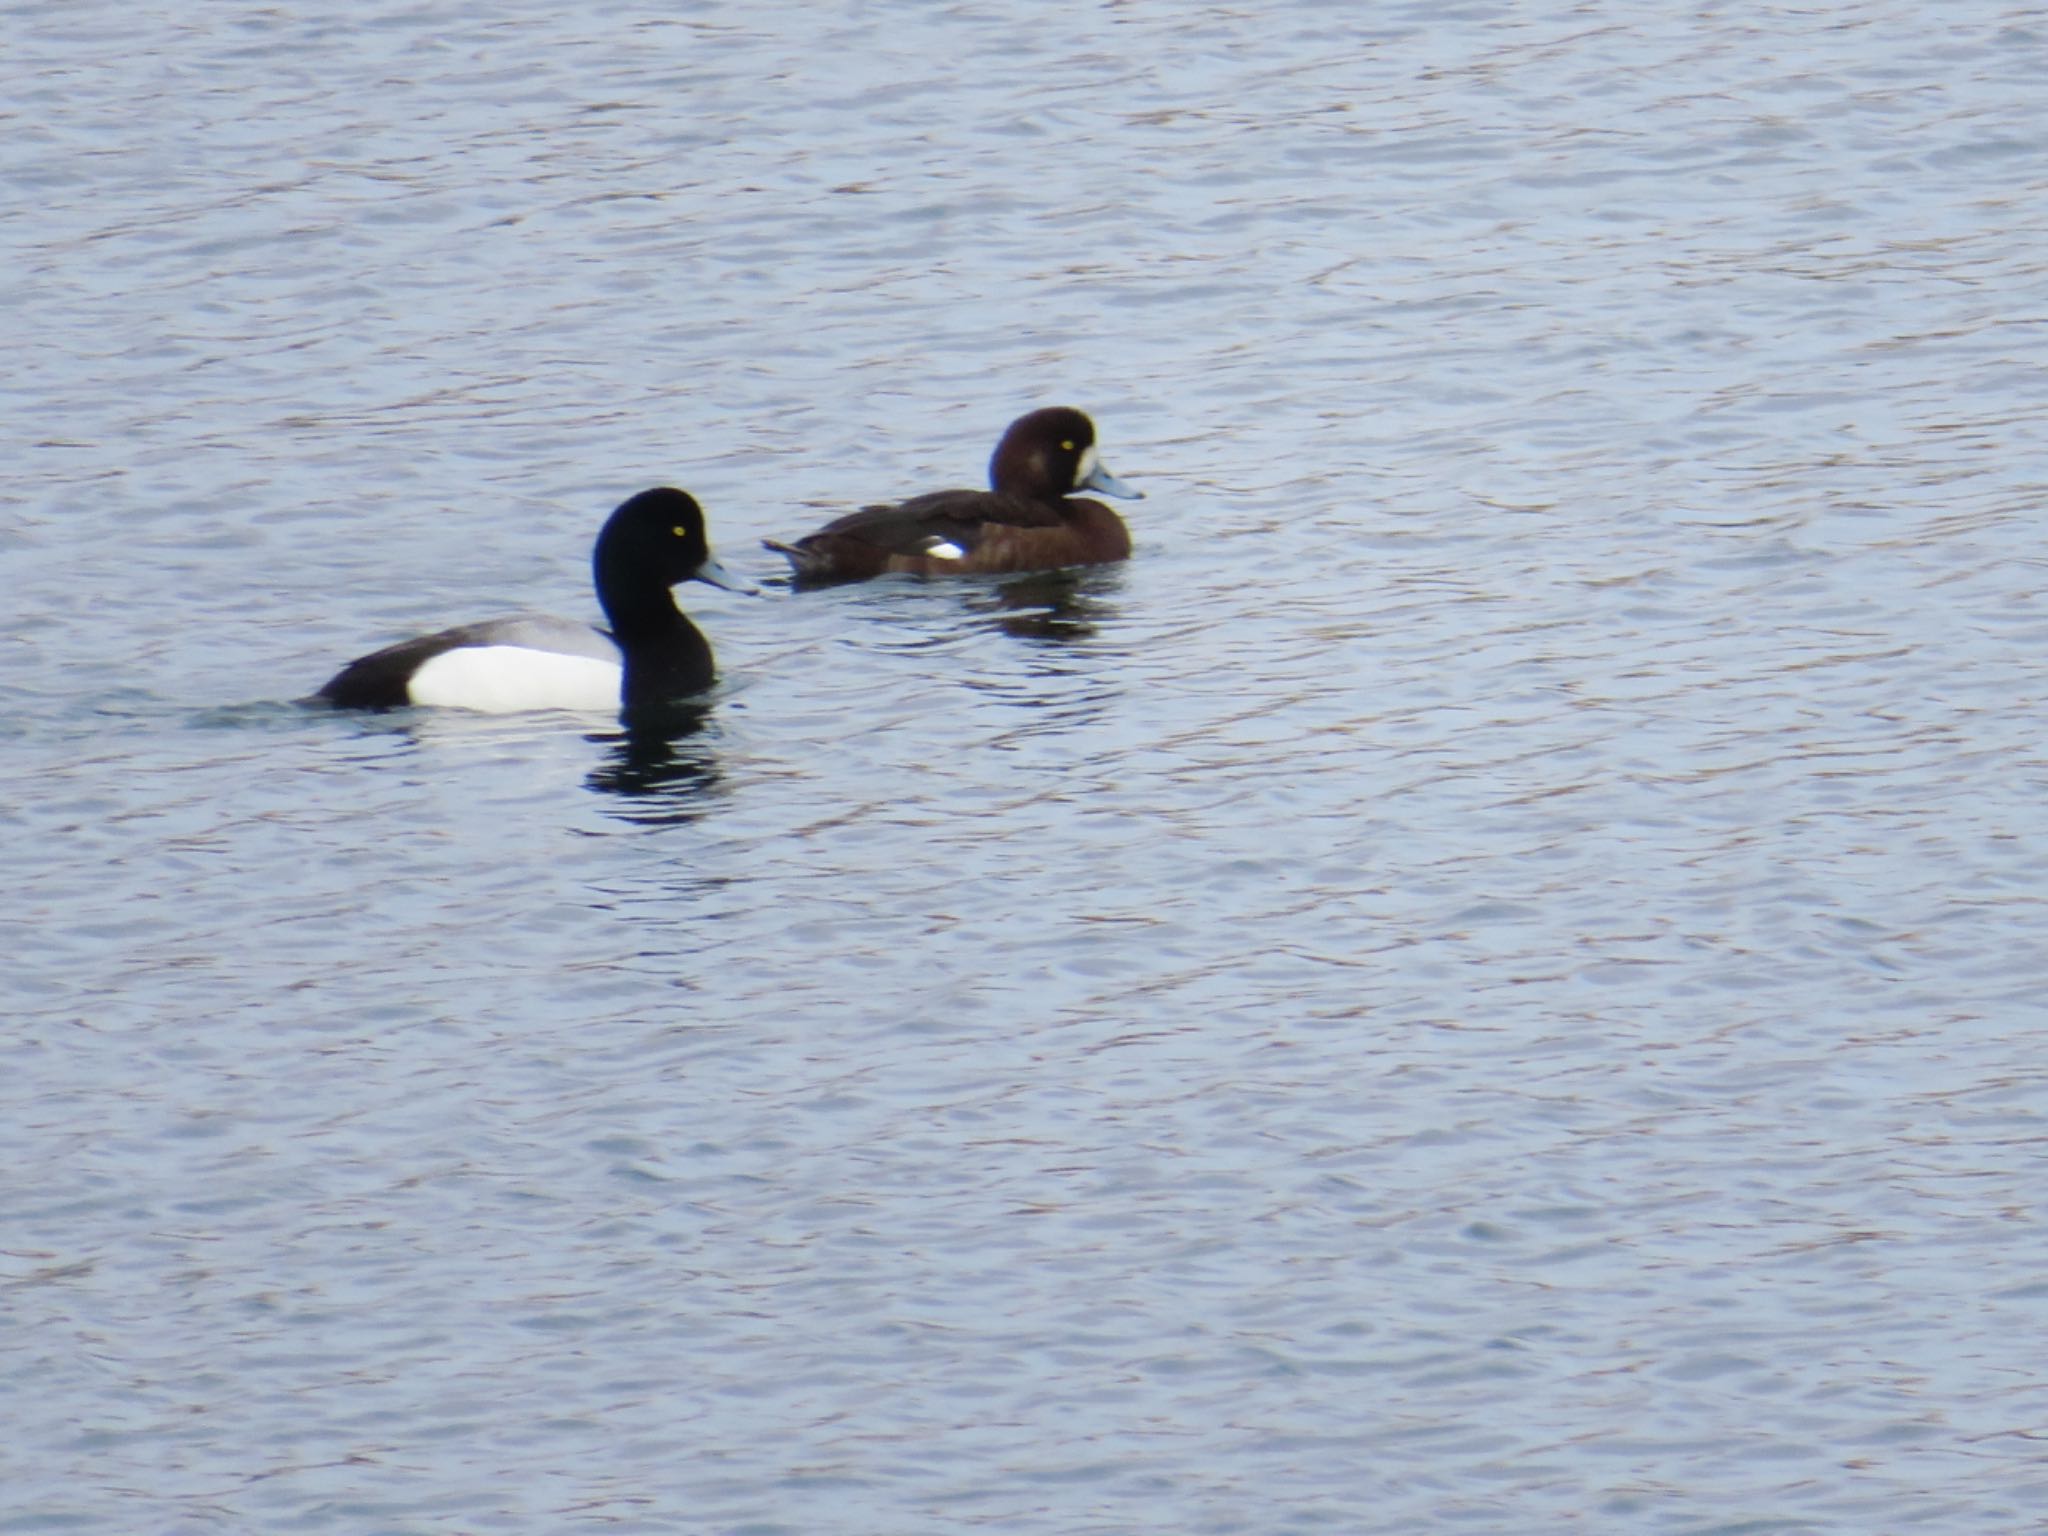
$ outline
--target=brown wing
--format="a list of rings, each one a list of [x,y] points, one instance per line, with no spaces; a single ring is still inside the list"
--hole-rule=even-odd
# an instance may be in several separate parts
[[[799,581],[858,580],[893,571],[928,572],[979,568],[964,564],[927,561],[926,552],[939,545],[959,551],[964,559],[976,549],[991,526],[1055,530],[1063,526],[1059,508],[1026,498],[971,489],[928,493],[897,503],[868,506],[835,520],[791,545],[766,540],[767,546],[788,558]]]
[[[992,525],[1025,528],[1055,528],[1065,525],[1059,505],[985,491],[957,490],[923,494],[898,503],[868,506],[829,523],[810,539],[825,535],[857,539],[893,554],[916,554],[934,539],[950,540],[968,549],[981,537],[981,529]]]

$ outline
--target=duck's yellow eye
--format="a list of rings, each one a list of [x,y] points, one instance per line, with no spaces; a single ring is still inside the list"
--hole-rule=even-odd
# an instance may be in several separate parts
[[[1074,451],[1075,445],[1073,441],[1069,440],[1063,440],[1060,445],[1063,451],[1070,452]]]
[[[678,538],[687,538],[687,530],[682,526],[679,525],[672,527],[672,534]]]

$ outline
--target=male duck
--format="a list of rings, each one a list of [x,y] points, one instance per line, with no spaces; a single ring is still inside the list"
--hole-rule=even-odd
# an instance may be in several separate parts
[[[613,512],[598,536],[593,555],[595,589],[611,630],[548,616],[506,618],[461,626],[391,646],[350,663],[323,686],[314,698],[339,707],[385,709],[414,705],[446,706],[498,713],[547,708],[632,710],[666,703],[706,689],[715,676],[711,647],[675,604],[670,587],[692,578],[733,591],[754,592],[712,559],[700,505],[680,489],[658,488],[636,494]]]
[[[789,545],[766,539],[764,545],[789,559],[796,582],[810,584],[865,579],[889,572],[928,575],[1018,572],[1123,560],[1131,553],[1131,535],[1121,519],[1106,504],[1072,494],[1085,489],[1136,500],[1143,495],[1111,475],[1098,458],[1094,424],[1083,412],[1065,407],[1035,410],[1012,423],[997,446],[990,464],[991,491],[953,490],[920,495],[898,503],[864,507]]]

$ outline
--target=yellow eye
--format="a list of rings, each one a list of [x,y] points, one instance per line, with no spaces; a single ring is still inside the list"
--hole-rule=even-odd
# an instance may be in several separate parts
[[[686,529],[682,526],[673,526],[671,531],[674,536],[678,538],[686,538],[687,534]]]
[[[1070,440],[1063,440],[1060,446],[1063,451],[1072,452],[1075,448],[1074,442]]]

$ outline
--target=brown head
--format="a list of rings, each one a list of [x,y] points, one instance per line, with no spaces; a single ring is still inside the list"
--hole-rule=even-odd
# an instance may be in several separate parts
[[[993,490],[1041,501],[1056,501],[1081,491],[1142,500],[1142,494],[1114,477],[1099,460],[1094,425],[1087,415],[1073,408],[1057,407],[1032,411],[1012,423],[997,446],[990,463],[989,476]]]

